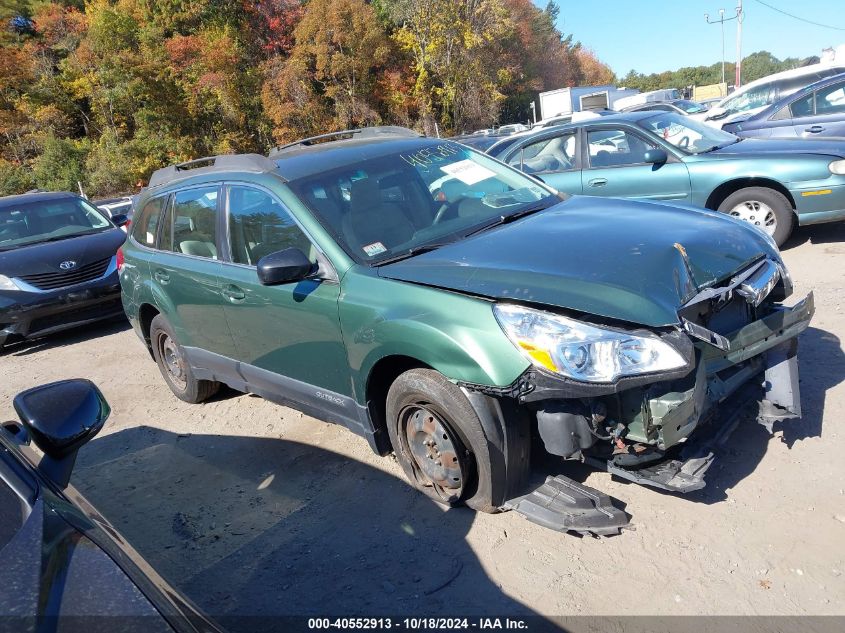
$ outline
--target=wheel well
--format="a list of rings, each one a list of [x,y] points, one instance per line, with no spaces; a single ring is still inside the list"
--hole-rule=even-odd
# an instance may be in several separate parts
[[[387,454],[392,450],[388,439],[386,423],[386,399],[390,387],[399,375],[411,369],[424,368],[429,368],[428,364],[408,356],[395,355],[385,357],[376,362],[369,374],[366,385],[366,397],[371,419],[377,435],[384,439],[378,447],[379,454]]]
[[[797,207],[794,199],[790,192],[779,182],[768,178],[742,178],[723,183],[716,188],[709,196],[705,206],[710,209],[717,210],[720,204],[729,196],[741,189],[749,187],[761,187],[773,189],[786,197],[790,204],[793,210]]]
[[[150,304],[143,304],[139,310],[139,319],[141,330],[148,348],[151,349],[150,330],[152,320],[159,314],[159,310]]]

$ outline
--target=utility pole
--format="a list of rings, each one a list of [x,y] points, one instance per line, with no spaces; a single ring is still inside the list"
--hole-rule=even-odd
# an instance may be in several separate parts
[[[744,20],[744,15],[742,5],[742,0],[738,0],[738,6],[736,7],[737,29],[737,44],[735,82],[735,89],[741,87],[741,65],[742,59],[741,52],[742,30],[742,23]]]
[[[708,24],[720,24],[721,28],[722,59],[721,62],[721,81],[724,85],[726,81],[725,74],[725,46],[724,23],[738,18],[740,9],[737,9],[737,14],[733,17],[725,19],[725,9],[719,9],[720,18],[718,20],[714,19],[712,22],[708,13],[704,14],[705,19]],[[741,0],[738,0],[740,3],[741,8]]]

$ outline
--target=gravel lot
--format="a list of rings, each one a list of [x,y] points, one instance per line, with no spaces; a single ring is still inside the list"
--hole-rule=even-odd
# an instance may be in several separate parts
[[[125,322],[100,325],[8,349],[0,358],[2,417],[12,417],[11,397],[21,389],[60,378],[85,377],[96,381],[114,408],[104,432],[81,451],[73,481],[158,570],[214,617],[256,614],[417,615],[732,614],[845,614],[845,458],[840,450],[845,410],[845,357],[840,339],[845,335],[845,223],[801,229],[783,252],[800,293],[815,290],[817,311],[813,326],[801,337],[801,366],[804,419],[775,428],[774,437],[750,420],[738,427],[733,445],[710,470],[707,489],[685,497],[662,493],[576,467],[566,472],[613,496],[631,516],[635,529],[606,539],[579,538],[542,529],[513,513],[482,515],[463,509],[447,511],[410,490],[392,459],[374,457],[362,438],[255,397],[226,390],[206,405],[186,405],[170,395],[150,357]]]

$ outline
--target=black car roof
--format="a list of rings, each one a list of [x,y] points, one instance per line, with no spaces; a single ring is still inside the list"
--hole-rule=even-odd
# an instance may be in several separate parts
[[[80,199],[80,196],[71,192],[33,192],[3,197],[0,197],[0,208],[17,205],[23,203],[27,203],[60,199],[67,198],[71,198]]]
[[[274,173],[289,181],[337,168],[352,167],[361,161],[397,153],[416,151],[425,146],[436,146],[450,141],[446,139],[430,139],[409,129],[389,126],[335,132],[297,141],[272,150],[267,157],[256,154],[236,154],[205,157],[165,167],[154,172],[144,193],[149,194],[157,188],[197,176],[214,174],[222,177],[227,173],[247,171],[261,173]]]
[[[434,146],[454,141],[446,139],[386,135],[378,138],[354,138],[287,149],[284,153],[276,155],[271,153],[271,159],[276,161],[278,173],[288,181],[310,176],[318,173],[348,166],[352,167],[359,162],[398,153],[418,151],[421,147]]]

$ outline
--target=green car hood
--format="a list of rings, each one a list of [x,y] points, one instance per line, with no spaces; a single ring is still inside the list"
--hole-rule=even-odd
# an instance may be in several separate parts
[[[764,255],[780,262],[776,248],[755,228],[717,212],[620,199],[575,197],[544,211],[417,256],[378,268],[381,277],[437,287],[495,299],[551,306],[654,327],[679,323],[677,309],[702,288],[725,279]]]

